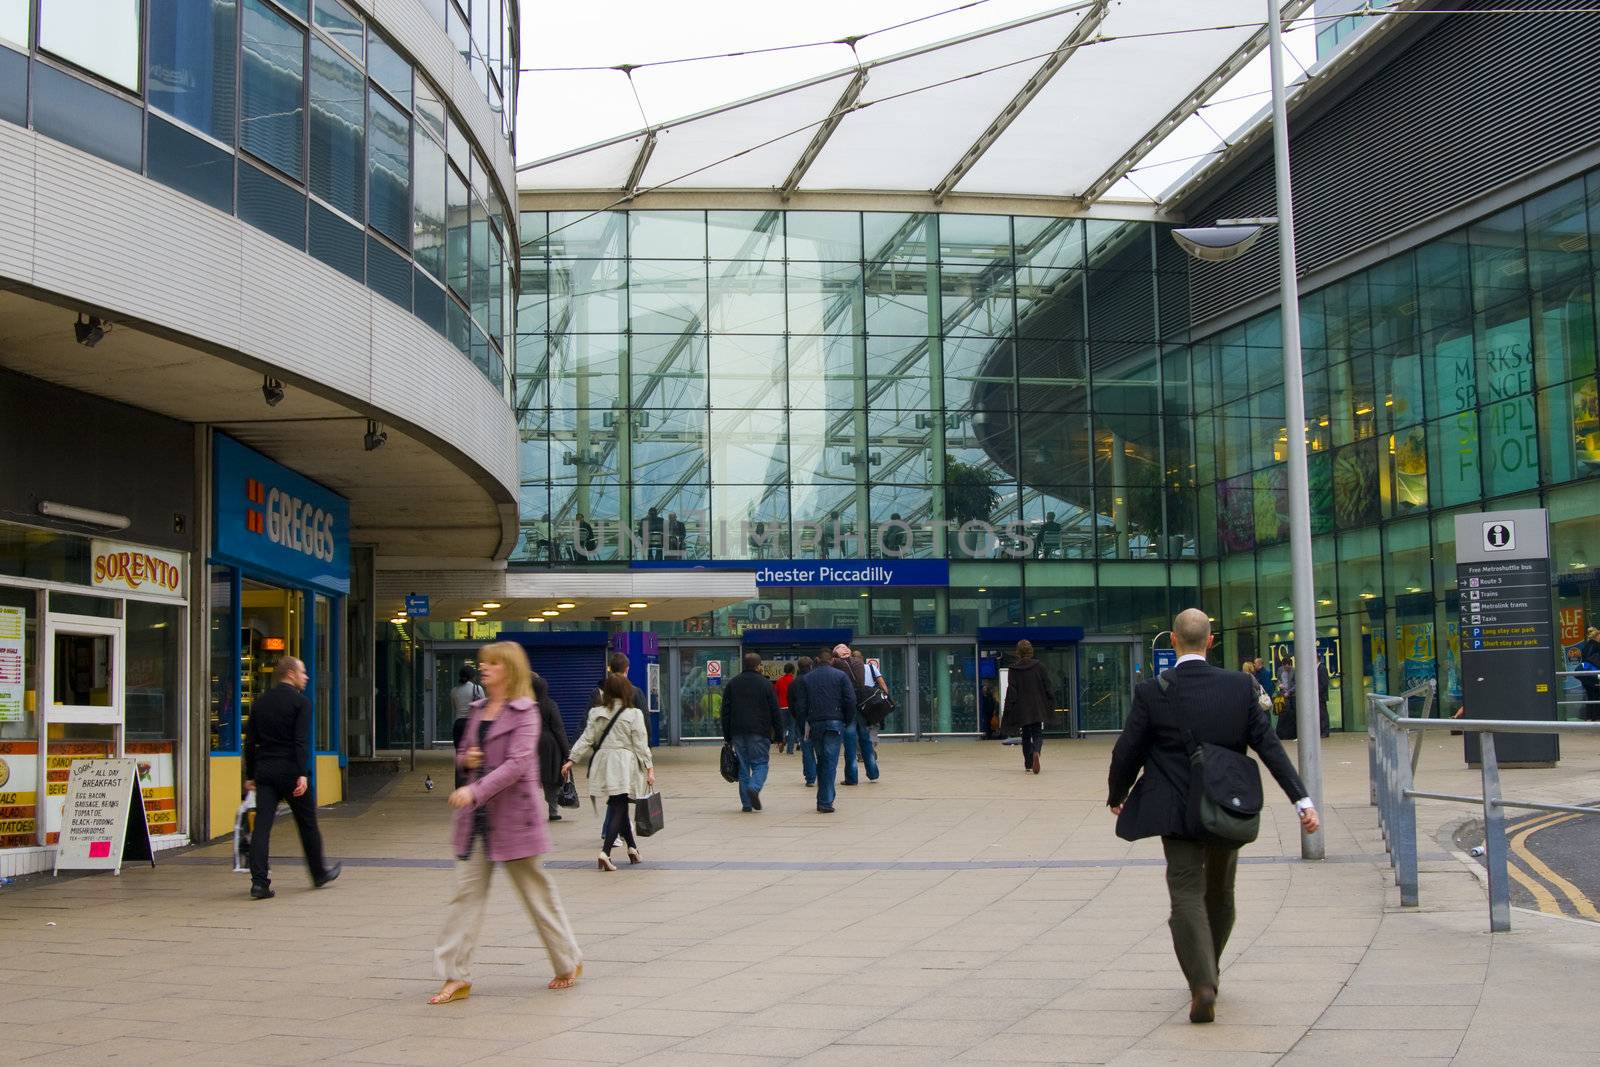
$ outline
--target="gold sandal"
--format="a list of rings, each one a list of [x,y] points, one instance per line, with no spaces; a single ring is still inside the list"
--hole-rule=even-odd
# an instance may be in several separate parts
[[[441,1005],[465,999],[470,995],[471,987],[471,982],[454,982],[455,988],[451,989],[452,982],[446,982],[444,987],[427,1002],[431,1005]]]
[[[581,961],[570,975],[558,975],[549,982],[547,988],[554,990],[569,988],[576,984],[583,974],[583,966]]]

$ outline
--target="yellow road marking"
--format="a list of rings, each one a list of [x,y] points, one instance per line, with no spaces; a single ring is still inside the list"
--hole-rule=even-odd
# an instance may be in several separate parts
[[[1508,856],[1507,870],[1510,877],[1524,887],[1534,898],[1538,910],[1544,913],[1559,915],[1564,914],[1554,895],[1541,883],[1527,874]],[[1524,856],[1526,852],[1518,846],[1524,837],[1540,828],[1542,824],[1556,817],[1546,813],[1522,820],[1516,826],[1528,828],[1513,839],[1511,851]]]
[[[1526,847],[1526,841],[1533,833],[1569,822],[1583,817],[1576,813],[1566,813],[1522,830],[1516,834],[1511,843],[1512,850],[1538,875],[1554,886],[1568,899],[1579,914],[1585,918],[1600,922],[1600,911],[1577,887],[1554,871]]]

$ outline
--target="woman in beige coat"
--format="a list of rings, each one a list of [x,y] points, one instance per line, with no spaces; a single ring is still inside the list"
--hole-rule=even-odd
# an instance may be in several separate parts
[[[574,765],[586,761],[590,798],[605,797],[607,809],[602,829],[602,847],[596,862],[600,870],[614,872],[617,868],[609,856],[619,834],[625,839],[629,863],[638,864],[641,860],[631,825],[631,800],[647,797],[654,784],[653,763],[644,716],[640,709],[629,707],[632,685],[624,675],[609,674],[601,690],[607,706],[591,708],[583,734],[572,748],[562,774],[570,773]]]

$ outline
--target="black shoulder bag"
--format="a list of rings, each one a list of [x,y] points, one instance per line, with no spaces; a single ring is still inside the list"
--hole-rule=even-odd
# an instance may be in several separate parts
[[[1197,742],[1190,730],[1180,723],[1183,740],[1188,750],[1191,773],[1187,801],[1187,824],[1191,832],[1201,841],[1236,848],[1254,841],[1259,835],[1260,817],[1264,802],[1259,765],[1248,756],[1209,742]],[[1169,688],[1170,683],[1164,670],[1157,679],[1164,694]]]

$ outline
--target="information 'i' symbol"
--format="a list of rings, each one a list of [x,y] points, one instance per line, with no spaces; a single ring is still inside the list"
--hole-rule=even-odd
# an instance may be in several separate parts
[[[1511,540],[1511,532],[1505,524],[1492,524],[1486,532],[1486,538],[1490,546],[1496,548],[1505,548]]]

